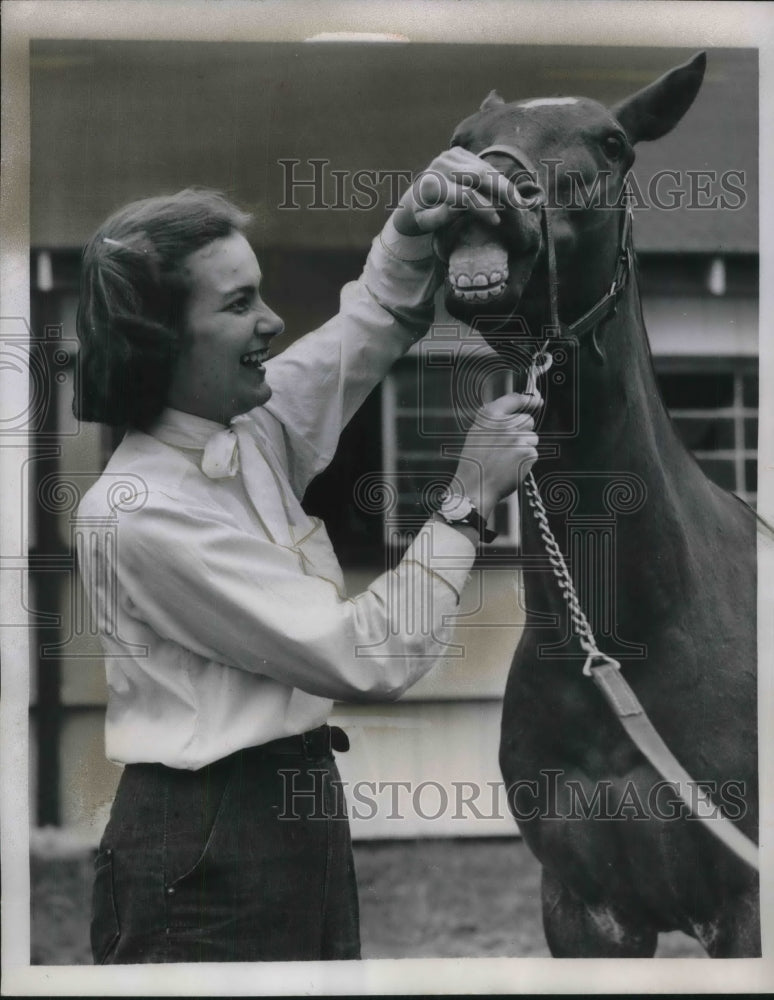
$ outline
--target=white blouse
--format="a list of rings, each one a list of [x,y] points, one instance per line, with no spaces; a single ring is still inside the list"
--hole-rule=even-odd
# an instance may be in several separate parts
[[[274,393],[269,403],[234,419],[228,428],[190,414],[167,409],[148,433],[129,431],[79,508],[77,538],[80,569],[104,650],[109,694],[106,721],[106,753],[115,762],[158,762],[196,770],[239,749],[314,728],[327,720],[333,700],[386,700],[396,698],[429,670],[450,639],[449,624],[476,553],[471,541],[450,526],[428,521],[395,569],[380,575],[364,593],[347,598],[340,568],[321,520],[306,516],[299,502],[310,480],[331,462],[341,430],[373,387],[429,325],[437,276],[424,239],[401,238],[389,225],[373,246],[362,277],[343,288],[339,315],[267,363],[267,381]]]

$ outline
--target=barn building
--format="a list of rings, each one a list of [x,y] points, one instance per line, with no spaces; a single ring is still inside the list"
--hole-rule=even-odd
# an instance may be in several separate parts
[[[117,438],[108,428],[77,424],[71,414],[79,257],[82,244],[107,214],[132,199],[198,184],[222,190],[257,217],[252,241],[265,274],[265,298],[287,322],[277,350],[335,313],[340,286],[358,274],[368,247],[409,174],[446,146],[454,126],[494,87],[507,99],[582,94],[611,104],[694,54],[682,49],[383,44],[379,45],[40,41],[31,48],[31,263],[35,442],[27,503],[31,544],[29,611],[34,626],[30,782],[33,822],[73,827],[98,839],[120,770],[103,758],[104,687],[102,658],[75,575],[71,520],[78,499],[98,475]],[[711,477],[752,504],[756,496],[758,310],[757,61],[753,50],[710,50],[705,83],[692,109],[672,135],[638,149],[634,228],[646,319],[662,392],[686,442]],[[449,656],[395,705],[340,705],[335,716],[350,733],[353,750],[339,761],[350,790],[354,836],[366,838],[511,834],[497,768],[500,699],[523,617],[515,563],[519,511],[512,501],[497,511],[500,540],[480,559],[466,591]],[[325,518],[353,594],[364,588],[399,552],[428,482],[452,470],[442,450],[462,433],[451,396],[462,366],[486,355],[481,340],[439,311],[434,330],[394,371],[348,427],[332,467],[311,486],[306,503]],[[384,512],[362,501],[363,485],[385,480],[397,485],[396,503]],[[481,393],[504,391],[507,377],[494,369]]]

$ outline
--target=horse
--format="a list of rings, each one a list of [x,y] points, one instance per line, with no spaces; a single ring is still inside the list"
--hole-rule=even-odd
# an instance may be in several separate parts
[[[703,52],[609,109],[592,99],[560,97],[508,103],[494,91],[456,128],[452,142],[482,156],[510,179],[513,197],[499,206],[499,226],[464,214],[437,248],[447,265],[444,304],[453,317],[477,329],[509,368],[541,371],[547,349],[555,364],[540,383],[545,402],[537,422],[542,446],[534,471],[545,519],[569,566],[581,604],[599,639],[674,757],[750,840],[757,838],[756,519],[753,510],[709,480],[680,441],[657,388],[641,307],[626,204],[627,179],[637,142],[657,140],[675,127],[693,103],[703,80],[706,58]],[[711,957],[760,955],[758,874],[694,818],[627,734],[583,668],[587,660],[552,561],[546,557],[546,534],[522,497],[522,565],[526,623],[507,680],[502,713],[500,764],[511,808],[525,841],[542,866],[541,894],[544,932],[553,957],[652,957],[661,931],[680,930],[696,938]]]

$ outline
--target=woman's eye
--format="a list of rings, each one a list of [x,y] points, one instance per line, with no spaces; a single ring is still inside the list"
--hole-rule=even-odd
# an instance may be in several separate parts
[[[247,312],[250,307],[249,301],[245,298],[241,298],[231,303],[227,308],[230,311],[239,314]]]
[[[603,148],[606,155],[612,159],[616,159],[623,155],[625,148],[625,144],[621,136],[614,134],[609,134],[603,141]]]

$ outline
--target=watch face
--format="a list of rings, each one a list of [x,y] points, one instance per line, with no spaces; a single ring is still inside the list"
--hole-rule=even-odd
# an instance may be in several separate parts
[[[459,521],[464,519],[469,515],[473,508],[473,504],[467,496],[461,494],[447,493],[441,504],[440,513],[445,519],[452,521]]]

